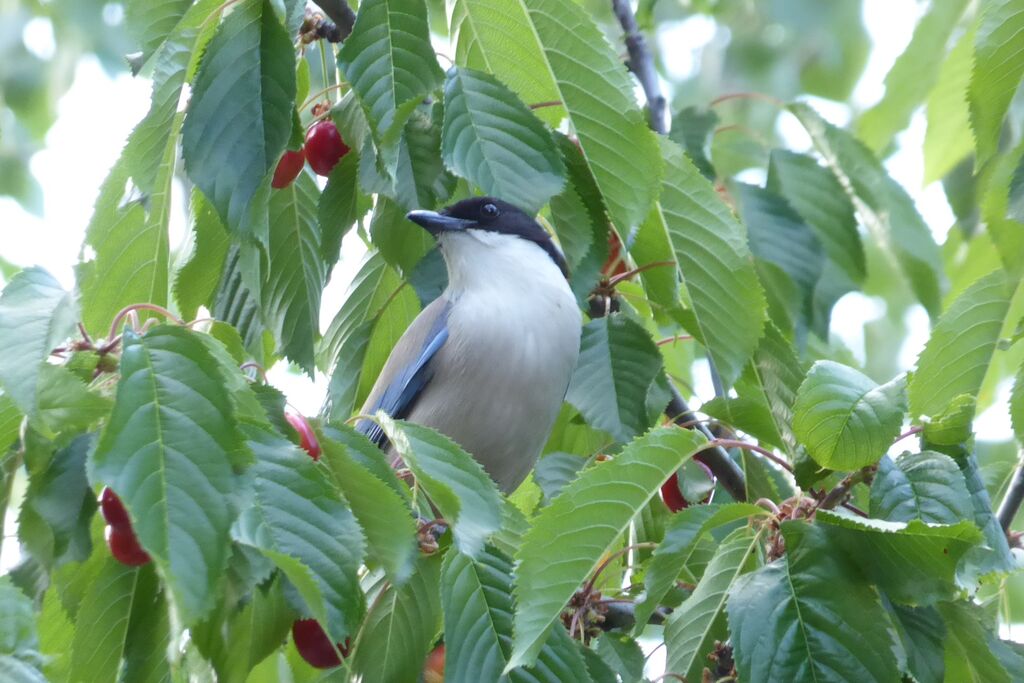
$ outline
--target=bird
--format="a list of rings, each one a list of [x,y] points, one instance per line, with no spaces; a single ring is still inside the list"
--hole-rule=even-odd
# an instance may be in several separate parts
[[[569,285],[565,258],[546,230],[529,214],[502,199],[484,196],[462,200],[439,211],[413,210],[406,218],[434,235],[448,271],[448,285],[441,295],[422,310],[397,342],[360,411],[363,416],[378,412],[437,430],[452,439],[479,462],[504,494],[512,492],[525,480],[536,463],[560,411],[580,349],[581,312]],[[380,426],[368,419],[357,421],[357,429],[396,458]]]

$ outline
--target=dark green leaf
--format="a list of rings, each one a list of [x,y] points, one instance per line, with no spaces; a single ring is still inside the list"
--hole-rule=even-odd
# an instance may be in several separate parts
[[[946,635],[944,643],[945,657],[945,680],[969,683],[1010,683],[1012,679],[992,650],[985,627],[979,622],[976,606],[962,603],[945,603],[937,606],[946,628]]]
[[[1018,568],[1019,563],[1011,552],[1004,532],[995,516],[991,499],[987,491],[974,454],[958,459],[957,463],[961,469],[971,501],[973,510],[973,523],[984,532],[985,542],[969,551],[960,568],[961,582],[969,586],[980,578],[993,573],[1005,574]]]
[[[192,228],[194,235],[194,247],[189,259],[178,271],[174,279],[174,295],[182,317],[188,319],[194,318],[198,309],[202,305],[212,310],[214,296],[224,268],[230,242],[215,210],[198,190],[194,190],[190,202]]]
[[[249,207],[267,173],[275,167],[290,135],[295,94],[294,50],[290,38],[278,19],[269,0],[242,0],[224,19],[203,55],[182,131],[182,151],[188,175],[210,200],[231,232],[244,231]]]
[[[406,210],[396,202],[384,197],[379,196],[371,219],[370,228],[371,239],[387,263],[403,274],[409,274],[433,245],[433,239],[425,230],[405,218]]]
[[[830,535],[846,552],[851,562],[860,567],[864,574],[881,588],[895,601],[906,604],[919,605],[932,604],[939,600],[953,597],[958,588],[954,580],[958,562],[968,550],[983,540],[981,533],[971,521],[961,520],[955,524],[945,525],[926,523],[916,519],[904,523],[858,518],[821,509],[815,519],[830,528]]]
[[[126,27],[141,46],[145,59],[160,46],[174,28],[191,4],[191,0],[162,0],[155,2],[140,0],[134,0],[127,3],[125,14]]]
[[[977,281],[960,295],[938,321],[927,344],[918,359],[917,367],[909,386],[910,411],[913,416],[932,416],[944,412],[953,400],[962,395],[977,396],[998,341],[1017,282],[1000,269]]]
[[[903,643],[907,656],[909,672],[918,683],[940,683],[944,682],[943,642],[946,636],[946,630],[938,611],[933,607],[914,608],[897,605],[887,604],[890,615]]]
[[[625,443],[651,426],[646,403],[650,387],[661,370],[661,356],[647,332],[638,324],[624,315],[613,315],[596,319],[586,324],[583,329],[579,359],[571,379],[566,400],[577,408],[591,426],[605,431]]]
[[[216,319],[222,321],[235,328],[245,344],[245,348],[258,358],[263,356],[263,329],[259,306],[259,289],[252,287],[246,276],[245,260],[242,248],[237,244],[233,244],[229,249],[222,274],[221,280],[214,298],[213,314]]]
[[[572,453],[554,452],[545,455],[539,460],[533,474],[535,480],[542,490],[545,504],[549,504],[577,474],[586,462],[586,458]]]
[[[359,154],[353,149],[341,159],[331,172],[326,185],[319,199],[317,214],[322,258],[328,269],[338,260],[343,237],[369,207],[369,198],[360,192],[357,180]]]
[[[487,73],[454,66],[448,73],[445,86],[444,105],[445,118],[442,140],[442,154],[447,166],[483,190],[485,194],[502,198],[529,213],[535,213],[564,186],[564,169],[549,132],[540,121],[506,86]]]
[[[704,439],[696,432],[674,428],[655,430],[634,441],[612,460],[587,469],[565,489],[552,503],[537,515],[517,554],[516,583],[517,608],[515,642],[510,666],[534,661],[543,643],[544,636],[574,592],[601,561],[603,554],[627,528],[631,519],[641,510],[682,462],[699,450]]]
[[[41,268],[33,267],[21,271],[11,279],[0,296],[0,345],[5,350],[0,356],[0,385],[23,413],[32,417],[38,415],[41,368],[51,352],[72,334],[78,313],[72,294],[64,290],[56,280]]]
[[[618,633],[607,633],[598,639],[594,649],[601,657],[621,678],[622,683],[638,683],[643,680],[643,673],[646,660],[645,654],[636,640]]]
[[[141,337],[125,331],[117,396],[112,415],[91,458],[91,477],[110,486],[121,498],[130,513],[138,539],[160,568],[184,624],[192,624],[213,608],[213,598],[228,559],[228,531],[235,514],[229,500],[238,485],[232,468],[242,462],[242,445],[219,365],[195,334],[180,327],[157,326]]]
[[[899,679],[896,660],[892,651],[895,635],[875,589],[864,582],[853,567],[829,545],[823,529],[798,521],[783,522],[782,530],[786,545],[786,557],[740,578],[729,593],[728,616],[736,667],[742,680],[802,682],[832,680],[892,682]]]
[[[273,433],[248,426],[244,428],[257,461],[250,471],[253,478],[254,499],[238,518],[233,534],[241,542],[260,549],[288,555],[300,561],[311,571],[323,597],[328,617],[328,630],[334,642],[340,642],[354,634],[365,609],[364,600],[357,575],[366,543],[354,518],[316,464],[300,449]],[[317,615],[317,605],[309,605],[313,615]]]
[[[855,369],[830,361],[818,361],[811,369],[799,390],[794,408],[793,430],[812,458],[822,466],[839,470],[854,470],[878,461],[898,434],[905,411],[905,378],[901,376],[885,385],[878,385]]]
[[[1018,0],[985,0],[979,9],[980,20],[975,37],[974,64],[968,90],[972,128],[974,132],[979,163],[984,163],[997,151],[1004,118],[1024,71],[1024,51],[1020,50],[1019,37],[1024,28],[1024,5]]]
[[[961,472],[953,458],[930,450],[917,453],[905,453],[894,461],[887,456],[882,458],[871,488],[870,516],[896,522],[907,522],[917,519],[930,523],[953,524],[973,516],[971,501]]]
[[[714,110],[689,106],[682,109],[674,115],[669,138],[681,146],[685,151],[690,160],[703,176],[713,181],[716,176],[715,170],[710,160],[710,149],[714,131],[720,120]]]

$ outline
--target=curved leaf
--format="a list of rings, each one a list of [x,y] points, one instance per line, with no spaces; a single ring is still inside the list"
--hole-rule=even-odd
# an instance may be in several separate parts
[[[442,136],[442,155],[447,166],[483,190],[485,194],[496,196],[517,206],[528,213],[535,213],[564,186],[564,168],[549,131],[517,97],[492,75],[466,68],[454,67],[448,72],[444,95],[444,124]]]
[[[647,503],[682,462],[700,449],[705,440],[696,432],[674,428],[656,429],[631,443],[611,461],[599,464],[585,471],[562,491],[556,499],[539,513],[517,552],[516,583],[517,609],[515,617],[515,643],[507,669],[534,661],[542,645],[546,633],[574,592],[601,561],[603,555],[628,527],[630,521]]]
[[[961,395],[977,396],[999,339],[1017,282],[1001,269],[978,280],[960,295],[938,321],[927,344],[918,359],[917,366],[909,386],[910,411],[913,416],[934,416],[942,413],[953,399]]]
[[[1024,28],[1024,3],[1019,0],[986,0],[980,7],[980,22],[975,36],[974,65],[968,90],[972,128],[974,132],[979,163],[984,163],[997,151],[1004,118],[1024,71],[1024,50],[1020,50],[1020,36]]]
[[[819,361],[812,367],[798,392],[794,410],[793,429],[797,437],[806,447],[810,456],[819,464],[830,469],[851,470],[866,466],[879,460],[899,433],[905,410],[905,380],[903,376],[880,386],[855,369],[830,361]]]
[[[790,521],[781,524],[787,552],[786,557],[740,578],[730,592],[727,611],[736,666],[741,680],[803,682],[815,683],[828,680],[889,682],[900,679],[892,647],[895,635],[875,589],[863,581],[852,566],[829,545],[823,529],[805,523]]]
[[[459,59],[466,65],[489,70],[508,85],[529,105],[548,101],[561,102],[613,220],[618,228],[627,233],[630,227],[642,221],[657,194],[660,165],[656,138],[648,129],[632,94],[633,88],[621,59],[584,9],[571,0],[462,0],[453,15],[453,35],[457,35]]]
[[[626,442],[649,427],[651,421],[646,403],[649,389],[661,370],[662,363],[660,353],[647,332],[638,324],[624,315],[612,315],[592,320],[583,327],[579,358],[568,388],[566,400],[577,408],[591,426],[606,431],[620,441]]]
[[[195,623],[213,607],[213,599],[229,557],[229,528],[235,515],[229,499],[238,486],[232,467],[241,463],[242,445],[232,410],[232,402],[220,376],[222,370],[201,341],[184,328],[158,325],[141,338],[129,330],[124,333],[120,380],[112,415],[91,458],[91,477],[108,485],[120,496],[131,515],[133,527],[141,543],[161,569],[184,624]]]
[[[494,482],[475,459],[450,439],[434,430],[408,422],[390,419],[384,412],[378,412],[377,418],[392,445],[415,476],[418,485],[422,487],[447,522],[451,525],[456,544],[460,551],[473,557],[482,551],[485,540],[501,527],[501,511],[502,499]]]
[[[694,323],[692,331],[703,344],[716,369],[726,384],[731,385],[753,353],[762,334],[766,305],[763,291],[754,268],[745,231],[718,196],[710,182],[701,175],[676,144],[662,139],[661,148],[666,166],[659,199],[660,212],[673,246],[692,309]]]
[[[973,516],[970,498],[963,476],[955,461],[947,455],[931,451],[923,451],[915,454],[905,453],[894,461],[886,455],[879,463],[878,471],[871,486],[870,503],[870,513],[872,517],[898,522],[908,522],[915,519],[930,523],[953,524]]]
[[[244,0],[235,5],[220,25],[203,55],[182,130],[182,153],[188,175],[214,205],[228,229],[233,232],[243,230],[249,206],[268,172],[275,167],[291,133],[295,91],[295,54],[290,38],[278,19],[270,0]]]
[[[360,589],[358,574],[365,547],[363,535],[351,512],[339,498],[312,459],[284,438],[263,429],[246,425],[244,430],[258,461],[250,470],[253,480],[254,496],[249,506],[239,516],[233,534],[240,542],[260,549],[288,555],[300,561],[311,573],[318,586],[326,607],[328,631],[337,643],[355,633],[365,609],[363,593]],[[314,617],[317,611],[316,605],[309,605]]]
[[[923,181],[926,185],[945,176],[973,150],[973,137],[970,133],[970,114],[966,96],[974,57],[974,31],[970,30],[963,34],[946,56],[940,70],[937,82],[928,97],[926,110],[927,126],[923,148],[924,156],[924,176]]]
[[[716,641],[724,641],[728,635],[725,612],[727,596],[738,577],[756,567],[759,562],[758,551],[762,535],[741,527],[722,540],[699,582],[690,597],[674,610],[665,627],[665,641],[667,649],[666,670],[684,675],[687,680],[699,680],[707,662],[707,656],[715,647]]]

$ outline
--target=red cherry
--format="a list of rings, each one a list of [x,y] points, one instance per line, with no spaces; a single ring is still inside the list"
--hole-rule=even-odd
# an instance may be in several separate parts
[[[129,516],[120,498],[108,487],[104,487],[99,498],[99,503],[104,520],[114,529],[131,531],[131,524]]]
[[[314,431],[304,416],[285,412],[285,418],[299,434],[301,447],[315,460],[319,460],[321,449]]]
[[[328,119],[318,122],[309,129],[306,136],[304,149],[306,158],[314,172],[322,176],[327,176],[342,157],[349,151],[349,147],[345,144],[333,121]]]
[[[676,512],[689,506],[689,504],[685,499],[680,491],[678,479],[678,472],[672,474],[668,480],[662,485],[661,490],[662,499],[671,512]]]
[[[300,654],[311,666],[324,669],[341,665],[341,660],[333,647],[327,634],[315,619],[301,619],[293,622],[292,635],[297,649]],[[343,643],[338,643],[337,647],[343,657],[347,657],[349,652],[349,638]]]
[[[301,171],[305,161],[304,153],[300,150],[299,151],[287,150],[282,156],[278,163],[273,176],[271,186],[276,189],[281,189],[290,185]]]
[[[445,647],[443,643],[437,646],[428,656],[424,666],[423,675],[423,683],[444,683],[445,655]]]
[[[148,563],[151,559],[139,543],[137,538],[131,528],[123,528],[109,527],[110,532],[106,541],[113,557],[123,564],[130,566],[140,566]]]

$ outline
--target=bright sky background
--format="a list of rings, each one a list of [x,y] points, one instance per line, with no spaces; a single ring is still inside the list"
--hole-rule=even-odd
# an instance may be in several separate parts
[[[0,196],[0,255],[19,266],[40,265],[53,274],[67,289],[73,287],[75,265],[100,184],[118,156],[128,134],[149,108],[150,82],[123,74],[111,80],[93,57],[79,61],[73,85],[59,103],[58,118],[46,137],[46,148],[32,157],[31,170],[44,188],[44,213],[41,218],[27,213],[12,199]],[[926,4],[910,0],[864,0],[864,20],[874,43],[867,66],[852,99],[860,109],[875,103],[884,93],[883,78],[898,55],[903,51]],[[925,117],[918,112],[907,131],[899,136],[899,150],[886,163],[891,175],[908,190],[940,243],[955,220],[938,182],[922,188]],[[695,51],[712,39],[713,21],[699,15],[663,28],[658,44],[675,76],[684,76],[700,66]],[[833,331],[863,359],[863,323],[882,315],[885,304],[854,292],[841,299],[833,314]],[[319,375],[315,383],[281,363],[270,371],[270,381],[286,393],[292,406],[305,414],[317,414],[324,396],[327,380]],[[321,325],[324,330],[341,304],[364,248],[353,231],[345,240],[341,259],[324,294]],[[978,417],[975,424],[980,439],[1003,440],[1013,437],[1005,407],[1010,385],[995,406]],[[928,317],[919,306],[910,312],[911,335],[899,353],[902,366],[910,367],[928,336]],[[55,46],[48,19],[34,19],[26,28],[23,38],[28,49],[44,59],[53,57]],[[809,139],[792,117],[780,117],[779,132],[794,148],[809,147]],[[850,113],[845,106],[814,98],[810,102],[829,120],[841,126],[849,123]],[[180,208],[181,187],[176,183],[178,213],[172,219],[171,248],[181,245],[186,236],[186,219]],[[713,395],[709,381],[697,381],[697,394],[706,399]],[[0,559],[0,572],[10,564],[10,552]]]

